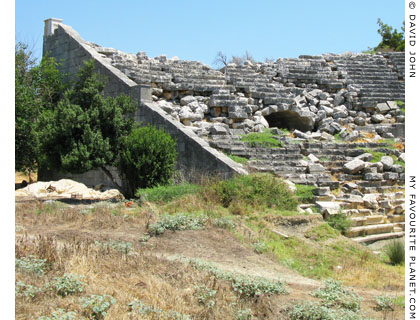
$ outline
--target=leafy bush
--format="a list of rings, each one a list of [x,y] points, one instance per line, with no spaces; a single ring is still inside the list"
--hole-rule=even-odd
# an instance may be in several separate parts
[[[342,282],[335,280],[327,280],[324,287],[316,289],[315,291],[311,293],[314,296],[323,300],[322,304],[328,307],[336,306],[353,311],[357,311],[360,309],[360,305],[361,297],[353,293],[346,289],[342,287]]]
[[[341,232],[341,234],[345,234],[350,228],[353,224],[352,220],[345,215],[346,214],[338,213],[340,214],[331,215],[326,219],[327,223],[333,228]]]
[[[376,309],[379,311],[386,311],[388,310],[393,311],[394,309],[395,302],[395,297],[391,297],[386,295],[381,295],[377,297],[376,298]]]
[[[51,316],[52,317],[42,316],[37,320],[72,320],[76,319],[77,313],[73,311],[65,312],[65,310],[63,309],[58,309],[58,310],[53,312]]]
[[[236,225],[232,218],[228,217],[220,217],[222,218],[217,218],[213,220],[213,224],[217,227],[227,229],[234,229]]]
[[[191,320],[190,316],[188,315],[181,314],[176,311],[172,311],[166,312],[162,309],[144,304],[141,300],[137,299],[132,301],[128,304],[129,310],[132,313],[136,313],[143,316],[149,316],[147,315],[157,316],[158,319],[179,320]]]
[[[217,290],[212,290],[203,285],[199,286],[195,286],[196,291],[195,294],[197,298],[199,304],[203,305],[207,307],[211,308],[215,305],[215,301],[211,299],[217,294]]]
[[[108,311],[115,302],[115,300],[112,296],[108,295],[91,295],[88,297],[84,297],[79,300],[82,302],[82,307],[84,310],[84,315],[91,319],[98,320],[104,319]]]
[[[156,186],[156,187],[141,189],[137,189],[135,196],[142,199],[143,201],[158,202],[169,202],[175,199],[181,198],[183,196],[187,194],[191,194],[195,193],[200,190],[200,186],[188,183],[181,183],[183,184],[176,185]]]
[[[296,195],[300,202],[303,203],[311,203],[314,197],[313,191],[315,188],[315,186],[309,185],[296,184],[295,186],[296,188]]]
[[[199,270],[203,270],[212,274],[218,279],[225,280],[231,282],[233,290],[238,293],[240,297],[245,298],[251,298],[260,296],[262,294],[287,294],[287,291],[284,285],[281,281],[275,281],[260,277],[254,277],[246,276],[241,274],[230,272],[226,272],[219,269],[212,264],[195,259],[189,261],[192,266]]]
[[[41,292],[43,290],[42,289],[32,285],[26,284],[20,281],[17,281],[15,285],[15,295],[19,297],[25,297],[31,299],[35,298],[37,294]]]
[[[308,303],[296,305],[289,313],[291,320],[367,320],[366,318],[351,310],[335,309],[316,303],[312,302],[308,302]]]
[[[87,284],[79,280],[80,276],[69,274],[64,274],[62,277],[58,277],[54,278],[51,282],[47,284],[47,287],[54,291],[59,295],[63,297],[70,295],[81,293],[83,290],[83,286]]]
[[[132,244],[129,242],[110,240],[106,242],[103,242],[95,241],[95,245],[104,249],[109,250],[114,250],[119,252],[123,254],[127,254],[132,251]]]
[[[174,215],[163,215],[159,221],[148,226],[150,236],[151,235],[158,235],[163,234],[166,230],[170,230],[174,231],[179,230],[198,230],[202,228],[206,222],[207,222],[208,218],[204,216],[195,216],[181,213]]]
[[[388,244],[385,248],[385,254],[389,257],[391,264],[396,265],[403,264],[405,260],[405,249],[404,244],[402,241],[398,240],[394,240]]]
[[[225,208],[236,202],[244,206],[250,206],[258,208],[269,208],[274,207],[280,210],[294,210],[297,205],[297,201],[295,195],[290,191],[288,187],[281,179],[277,178],[270,174],[262,173],[257,173],[248,175],[238,175],[230,179],[222,181],[217,181],[206,186],[204,192],[208,195],[212,194]]]
[[[130,193],[134,195],[135,190],[139,188],[149,188],[154,186],[167,184],[172,176],[174,172],[177,158],[176,143],[167,132],[157,129],[151,125],[143,127],[134,128],[128,136],[124,138],[122,150],[118,161],[120,171],[126,179]]]
[[[242,135],[241,140],[242,141],[246,142],[252,147],[257,147],[274,148],[278,148],[283,146],[283,143],[275,138],[275,135],[268,129],[267,129],[262,132],[255,132],[244,135]]]
[[[252,244],[252,245],[256,253],[260,254],[266,251],[267,250],[267,246],[264,242],[260,241],[258,242]]]
[[[45,259],[38,259],[33,256],[28,256],[30,257],[15,258],[15,267],[19,270],[23,272],[29,273],[33,273],[39,276],[43,275],[47,266],[47,263]]]

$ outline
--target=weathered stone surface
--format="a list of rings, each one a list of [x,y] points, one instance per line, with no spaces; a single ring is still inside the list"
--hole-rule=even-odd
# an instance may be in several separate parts
[[[374,114],[371,118],[372,122],[376,123],[380,123],[384,121],[385,119],[385,117],[383,115],[379,114]]]
[[[383,169],[386,170],[384,171],[391,170],[394,163],[393,158],[389,156],[383,156],[380,161],[383,165]]]
[[[383,180],[383,175],[381,173],[377,173],[371,172],[370,173],[366,173],[364,176],[364,180],[369,181],[379,181]]]
[[[360,155],[356,157],[356,158],[366,162],[368,162],[372,160],[373,156],[371,153],[364,153]]]
[[[308,173],[317,173],[324,172],[326,170],[321,164],[317,163],[309,163],[308,166]]]
[[[359,159],[355,159],[351,161],[346,163],[344,166],[344,171],[347,173],[353,174],[358,172],[364,169],[366,165],[365,166],[365,162]]]
[[[378,103],[376,107],[376,111],[382,114],[385,114],[386,113],[391,109],[387,103]]]
[[[320,208],[321,214],[325,215],[323,216],[328,216],[338,214],[340,210],[340,203],[336,202],[320,201],[315,201],[316,205]]]

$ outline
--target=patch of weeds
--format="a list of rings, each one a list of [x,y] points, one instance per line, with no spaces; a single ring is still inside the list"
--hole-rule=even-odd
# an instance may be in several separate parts
[[[188,183],[182,183],[177,185],[172,185],[158,186],[151,188],[137,189],[135,196],[142,199],[142,201],[157,202],[169,202],[175,199],[181,198],[183,196],[187,194],[193,194],[199,191],[201,188],[200,186]]]
[[[329,225],[333,228],[339,231],[340,231],[340,233],[344,235],[352,226],[353,225],[353,221],[343,213],[339,213],[334,215],[330,215],[326,220]]]
[[[23,283],[24,282],[18,281],[15,285],[15,295],[18,297],[23,297],[31,299],[34,299],[42,290],[42,289],[32,285]]]
[[[76,319],[77,313],[73,311],[70,311],[66,312],[65,310],[60,308],[56,311],[54,311],[50,317],[46,316],[42,316],[37,320],[72,320]]]
[[[251,309],[241,309],[236,311],[234,316],[235,316],[234,320],[251,320],[252,318],[252,313]]]
[[[281,281],[275,281],[260,277],[251,277],[236,273],[222,271],[213,265],[196,259],[191,259],[193,260],[189,260],[190,264],[199,270],[203,270],[212,274],[218,279],[225,280],[231,282],[233,290],[238,293],[241,298],[251,298],[258,297],[262,294],[287,294],[287,291],[284,285]]]
[[[252,244],[252,245],[254,249],[255,252],[259,254],[260,254],[264,253],[267,249],[267,246],[265,242],[261,241],[257,242]]]
[[[82,304],[83,312],[85,316],[91,319],[98,320],[104,319],[108,311],[115,302],[115,300],[112,296],[108,295],[91,295],[88,297],[84,297],[80,299]]]
[[[79,294],[83,292],[83,286],[87,284],[79,280],[82,276],[70,274],[65,274],[61,277],[57,277],[45,286],[56,293],[60,296],[65,297],[69,295]]]
[[[140,242],[143,243],[149,242],[147,241],[150,240],[151,236],[148,234],[145,235],[140,238]]]
[[[293,307],[289,314],[291,320],[368,320],[367,318],[353,311],[344,309],[334,309],[315,302],[308,302],[304,304],[299,304]]]
[[[376,310],[381,311],[394,311],[395,301],[395,297],[393,297],[386,295],[381,295],[376,297]]]
[[[249,161],[250,160],[244,157],[233,155],[230,154],[228,155],[227,156],[234,161],[243,165],[246,165]]]
[[[29,256],[27,257],[15,258],[15,268],[22,272],[35,274],[38,276],[42,276],[44,273],[46,269],[47,265],[47,261],[44,259],[38,259],[33,256]]]
[[[178,230],[201,230],[206,223],[208,219],[205,215],[197,216],[180,213],[175,215],[163,215],[159,221],[155,223],[149,225],[148,229],[150,235],[158,235],[162,234],[167,230],[175,231]]]
[[[25,230],[25,227],[20,225],[15,225],[15,232],[20,232]]]
[[[244,135],[242,135],[241,140],[242,141],[246,142],[252,147],[278,148],[283,146],[283,143],[275,138],[275,135],[269,130],[267,129],[262,132],[254,132]]]
[[[312,227],[308,230],[305,233],[305,237],[317,241],[322,241],[333,238],[337,238],[339,234],[339,232],[335,229],[331,227],[328,223],[324,223],[317,226]]]
[[[303,203],[309,203],[313,201],[314,196],[313,191],[315,188],[315,186],[311,185],[307,185],[297,184],[295,185],[296,189],[296,195],[300,202]]]
[[[334,133],[334,141],[338,143],[344,143],[344,139],[340,136],[340,133],[336,133],[335,135]]]
[[[336,306],[342,308],[356,312],[356,311],[360,310],[360,305],[361,297],[351,292],[342,286],[342,282],[335,280],[327,280],[324,287],[316,289],[315,291],[311,292],[311,296],[312,295],[323,300],[322,304],[328,307]]]
[[[199,304],[205,306],[209,308],[211,308],[215,305],[215,301],[213,299],[217,292],[217,290],[212,290],[203,285],[199,286],[195,286],[195,295],[197,298]]]
[[[128,304],[129,312],[144,316],[156,316],[160,319],[177,320],[191,320],[190,316],[188,315],[181,314],[176,311],[172,311],[166,312],[159,308],[144,304],[141,300],[137,299],[132,301]]]
[[[404,263],[405,259],[405,249],[404,244],[402,241],[398,240],[394,240],[388,244],[385,248],[385,253],[388,257],[392,265],[401,265]]]
[[[204,190],[205,196],[214,199],[226,208],[234,204],[245,210],[247,207],[260,208],[275,208],[279,210],[295,210],[298,202],[294,194],[289,189],[286,183],[270,174],[264,173],[256,173],[247,175],[238,175],[228,180],[216,181],[207,185]]]
[[[214,225],[219,228],[227,229],[231,230],[235,228],[236,226],[236,224],[232,217],[222,217],[221,218],[217,218],[213,220],[213,225]]]
[[[119,241],[113,240],[108,240],[110,241],[103,242],[95,241],[95,245],[100,248],[107,250],[114,250],[119,252],[123,254],[127,254],[131,252],[133,250],[132,245],[130,242]]]

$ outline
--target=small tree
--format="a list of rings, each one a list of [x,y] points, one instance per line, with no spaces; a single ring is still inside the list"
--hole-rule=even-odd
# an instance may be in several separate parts
[[[403,21],[403,25],[401,28],[402,32],[398,32],[397,29],[394,29],[390,26],[384,23],[378,18],[377,22],[380,28],[376,31],[381,35],[382,41],[373,49],[376,51],[384,50],[397,51],[405,51],[405,41],[404,36],[405,28],[405,24]]]
[[[147,126],[134,128],[132,131],[124,140],[122,151],[119,158],[119,169],[125,178],[127,182],[130,195],[133,196],[137,188],[146,188],[168,183],[174,172],[177,158],[176,143],[169,134],[150,125]]]
[[[62,81],[62,77],[57,68],[57,64],[54,58],[44,57],[37,66],[36,61],[26,44],[20,42],[15,45],[15,169],[24,172],[29,175],[29,179],[31,179],[31,172],[36,172],[39,161],[39,140],[37,127],[40,114],[45,110],[50,109],[57,104],[64,86]]]
[[[225,54],[221,51],[219,51],[216,55],[215,60],[214,58],[213,64],[218,67],[223,67],[227,66],[228,62],[226,54]]]
[[[59,170],[63,169],[69,172],[80,173],[93,169],[99,168],[110,178],[114,180],[111,174],[107,169],[106,165],[115,165],[118,156],[121,152],[123,138],[131,132],[135,119],[130,115],[136,110],[137,106],[128,96],[122,95],[115,98],[109,97],[104,97],[103,91],[105,86],[105,80],[94,72],[94,60],[84,62],[77,75],[77,80],[71,88],[67,90],[57,105],[44,111],[40,116],[39,127],[40,150],[41,156],[40,161],[43,168],[53,170]]]

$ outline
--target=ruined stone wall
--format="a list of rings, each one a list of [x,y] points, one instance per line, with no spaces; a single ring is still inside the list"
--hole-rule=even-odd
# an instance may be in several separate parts
[[[181,170],[186,169],[190,171],[218,173],[224,177],[228,177],[235,173],[246,173],[241,165],[236,163],[223,154],[209,147],[207,143],[178,123],[176,123],[151,101],[151,91],[150,84],[138,84],[131,80],[122,72],[113,66],[89,44],[84,40],[70,27],[63,24],[57,19],[47,19],[46,24],[46,29],[44,37],[44,53],[54,58],[61,63],[60,71],[72,77],[77,73],[84,60],[95,59],[95,71],[107,77],[107,83],[105,90],[105,95],[116,96],[123,93],[132,97],[138,103],[139,108],[135,115],[137,121],[145,123],[152,123],[169,133],[177,140],[177,150],[179,154],[177,166]],[[47,172],[41,168],[39,176],[39,180],[55,180],[66,177],[82,182],[90,186],[102,183],[109,187],[115,187],[111,180],[106,177],[100,170],[90,171],[83,174],[74,174],[54,172]]]

